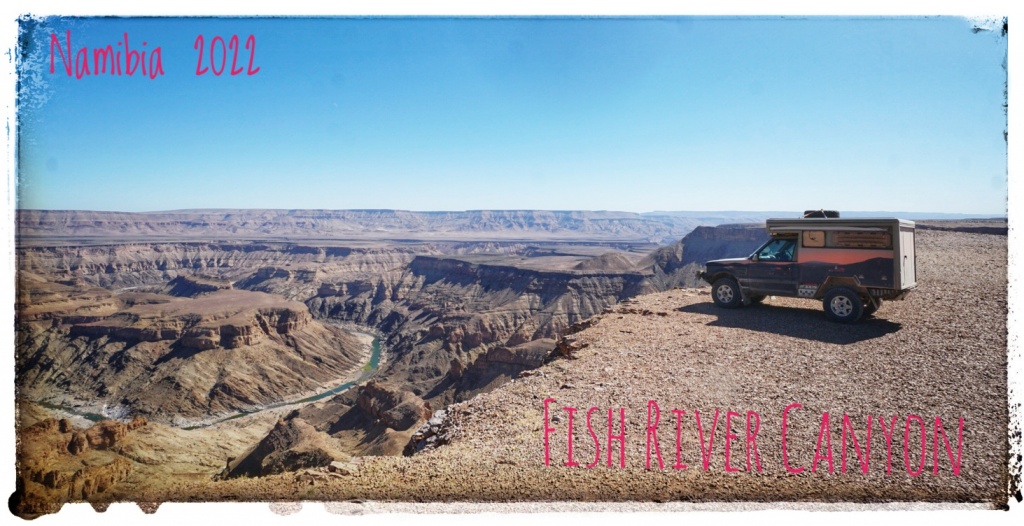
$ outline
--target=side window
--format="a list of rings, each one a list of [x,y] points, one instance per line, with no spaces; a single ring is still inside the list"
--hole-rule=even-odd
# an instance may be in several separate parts
[[[804,231],[802,234],[802,244],[804,247],[817,248],[821,248],[825,246],[825,231]]]
[[[786,262],[794,260],[795,248],[796,243],[794,239],[776,239],[763,247],[757,254],[759,261],[767,261]]]
[[[827,246],[830,248],[857,248],[880,249],[892,249],[892,237],[889,232],[881,231],[829,231],[827,237]]]

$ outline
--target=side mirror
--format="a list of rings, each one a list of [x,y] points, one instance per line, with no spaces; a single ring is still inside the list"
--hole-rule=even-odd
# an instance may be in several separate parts
[[[753,261],[759,261],[759,257],[757,253],[755,253],[751,255],[749,259],[750,259]]]

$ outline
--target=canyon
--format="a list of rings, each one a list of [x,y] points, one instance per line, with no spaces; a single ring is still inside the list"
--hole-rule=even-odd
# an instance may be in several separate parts
[[[133,214],[69,211],[18,211],[16,369],[20,431],[48,437],[44,446],[20,451],[18,461],[35,467],[19,476],[20,514],[50,513],[53,499],[100,501],[154,491],[173,480],[202,481],[274,476],[308,469],[358,470],[365,457],[409,455],[442,437],[444,412],[580,350],[573,335],[632,298],[699,285],[694,270],[706,260],[748,254],[768,238],[755,213],[701,218],[598,212],[479,211],[465,213],[381,211],[234,211]],[[67,460],[72,438],[98,426],[125,424],[144,418],[117,446],[102,450],[106,464],[116,461],[99,492],[43,483],[75,476]],[[315,402],[303,402],[311,394],[352,381],[356,387]],[[374,334],[382,348],[380,362],[371,364],[369,344],[362,331]],[[107,421],[89,423],[75,414]]]
[[[115,416],[140,415],[159,422],[185,424],[267,404],[290,393],[302,393],[358,368],[359,345],[334,323],[360,326],[379,334],[388,358],[380,377],[440,408],[539,365],[537,348],[553,348],[559,332],[629,297],[694,283],[691,266],[742,238],[747,251],[765,238],[757,228],[734,227],[730,240],[708,235],[706,226],[691,232],[685,256],[681,241],[661,248],[637,237],[653,230],[634,228],[624,235],[614,214],[580,212],[553,216],[575,223],[580,240],[551,242],[545,237],[552,229],[543,213],[509,228],[539,230],[540,241],[333,240],[324,242],[162,240],[145,244],[132,238],[137,232],[158,226],[172,233],[206,231],[212,239],[228,228],[201,213],[190,225],[169,226],[163,213],[126,228],[121,214],[55,212],[50,214],[29,211],[19,216],[19,233],[32,240],[18,247],[18,386],[24,396],[102,409]],[[269,232],[310,226],[289,213],[278,228],[261,212],[222,215]],[[71,246],[62,236],[68,232],[105,236]],[[379,223],[410,229],[410,219],[398,213]],[[588,239],[594,235],[601,239],[626,235],[618,241]],[[43,226],[54,236],[40,236]],[[457,221],[452,229],[467,228]]]

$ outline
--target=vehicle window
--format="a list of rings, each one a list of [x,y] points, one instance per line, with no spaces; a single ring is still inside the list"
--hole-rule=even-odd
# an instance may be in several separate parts
[[[802,237],[802,243],[804,247],[820,248],[825,246],[825,231],[804,231]]]
[[[826,246],[833,248],[857,248],[888,249],[892,248],[892,237],[889,232],[867,231],[829,231],[826,237]]]
[[[759,261],[780,261],[784,262],[793,261],[796,242],[792,239],[776,239],[764,246],[757,254]]]

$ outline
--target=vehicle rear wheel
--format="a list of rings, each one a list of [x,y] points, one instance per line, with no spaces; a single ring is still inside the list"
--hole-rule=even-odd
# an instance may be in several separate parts
[[[842,287],[837,287],[828,291],[823,299],[823,307],[826,314],[831,320],[842,323],[851,323],[860,319],[864,312],[864,303],[856,292],[848,288]]]
[[[713,283],[712,290],[712,295],[714,303],[718,306],[726,308],[735,308],[742,305],[742,296],[737,282],[731,278],[720,278]]]
[[[875,302],[869,302],[864,305],[864,315],[871,315],[875,313],[882,305],[883,301],[882,299],[876,299]]]

